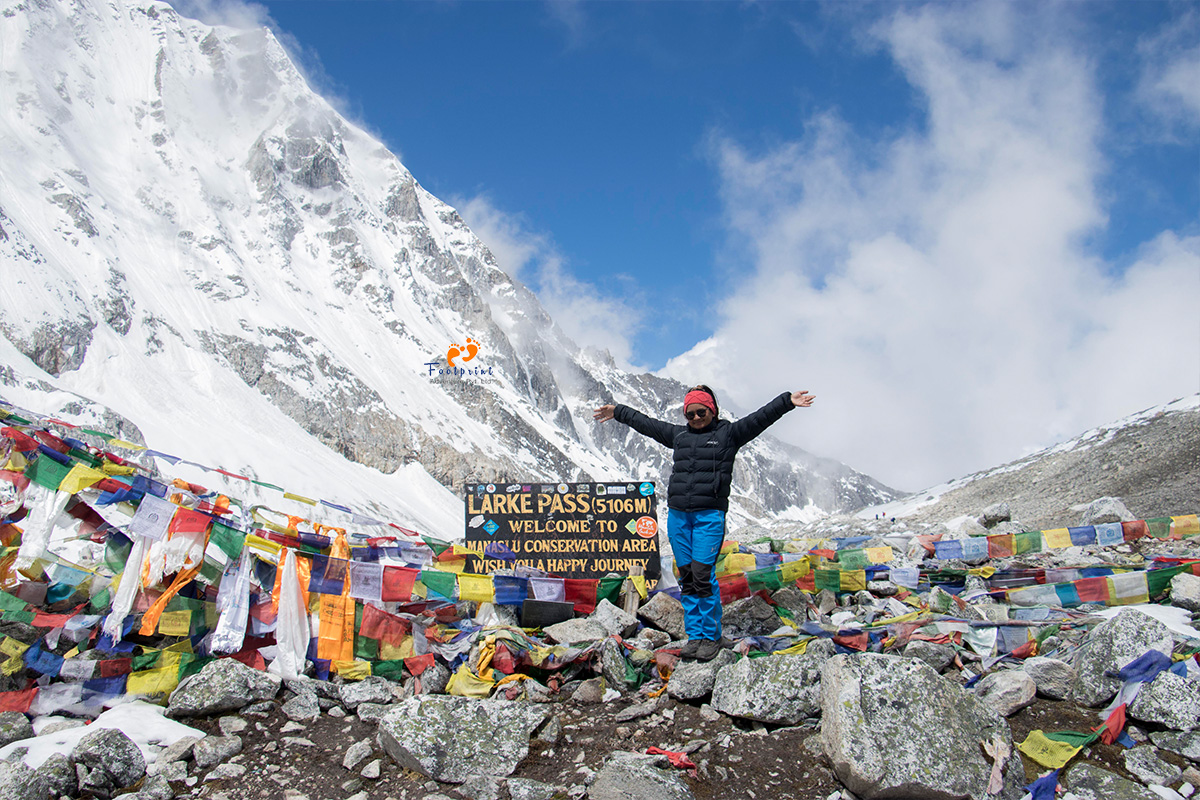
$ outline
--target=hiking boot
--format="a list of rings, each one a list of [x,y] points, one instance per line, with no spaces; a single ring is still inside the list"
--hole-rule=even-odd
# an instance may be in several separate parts
[[[699,644],[695,656],[698,661],[710,661],[721,651],[721,643],[710,640],[702,640]]]
[[[704,640],[688,640],[688,642],[680,648],[679,654],[681,658],[695,658],[697,651]]]

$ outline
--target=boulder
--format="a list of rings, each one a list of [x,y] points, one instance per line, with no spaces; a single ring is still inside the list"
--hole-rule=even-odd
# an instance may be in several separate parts
[[[778,655],[755,659],[745,658],[721,669],[716,675],[712,690],[711,706],[716,710],[729,715],[768,723],[794,725],[807,718],[816,716],[820,708],[821,668],[826,659],[815,655],[800,655]]]
[[[1081,507],[1073,507],[1081,512],[1078,525],[1082,527],[1102,524],[1115,523],[1137,520],[1137,517],[1130,512],[1121,499],[1112,497],[1103,497],[1095,500]]]
[[[992,765],[981,744],[997,740],[1011,749],[1011,735],[1006,721],[966,690],[946,679],[921,660],[878,654],[836,655],[825,663],[821,676],[821,744],[838,779],[862,800],[886,797],[920,797],[927,800],[986,800]],[[1015,753],[1006,764],[1004,797],[1020,798],[1023,776],[1020,757]]]
[[[1200,763],[1200,731],[1177,732],[1173,731],[1156,731],[1150,733],[1150,740],[1158,747],[1178,754],[1193,762]]]
[[[77,773],[74,765],[66,755],[60,752],[53,752],[43,763],[37,767],[35,771],[46,783],[53,797],[72,797],[77,796],[79,787]],[[1,790],[0,797],[7,797]]]
[[[731,650],[721,650],[715,658],[708,662],[694,661],[681,661],[672,672],[667,685],[667,694],[674,699],[688,701],[701,699],[711,694],[717,674],[721,669],[736,662],[738,658]]]
[[[243,743],[241,737],[234,735],[229,736],[207,736],[195,742],[192,753],[196,766],[201,769],[207,769],[222,763],[236,755],[242,751]]]
[[[633,753],[615,752],[598,772],[594,782],[588,789],[587,796],[589,800],[630,800],[634,798],[654,798],[658,800],[693,800],[694,796],[687,783],[677,774],[658,767],[666,759]]]
[[[281,686],[281,677],[264,671],[253,669],[232,658],[221,658],[208,664],[199,672],[183,680],[171,694],[166,715],[172,718],[215,715],[228,711],[239,710],[253,703],[273,699]]]
[[[976,697],[1004,717],[1010,716],[1019,710],[1032,704],[1037,692],[1036,684],[1030,675],[1020,669],[1009,669],[990,673],[977,682],[974,688]]]
[[[1170,585],[1170,598],[1172,605],[1194,612],[1200,611],[1200,576],[1184,573],[1180,573],[1172,578]]]
[[[1173,636],[1163,623],[1135,609],[1123,609],[1117,616],[1100,624],[1090,632],[1076,654],[1074,666],[1078,675],[1071,695],[1074,701],[1087,707],[1099,707],[1108,702],[1121,688],[1120,680],[1107,674],[1116,672],[1151,649],[1170,655],[1173,647]]]
[[[25,714],[13,711],[0,713],[0,747],[4,747],[13,742],[34,737],[35,733],[32,724]]]
[[[686,635],[683,609],[680,601],[665,592],[657,592],[644,604],[638,610],[637,615],[639,619],[647,625],[670,634],[673,640],[683,639]]]
[[[981,525],[985,528],[990,529],[1001,523],[1011,521],[1011,512],[1007,502],[998,502],[984,509],[977,521]]]
[[[401,766],[441,782],[460,784],[475,775],[509,776],[528,753],[531,734],[551,715],[552,710],[545,705],[497,700],[482,700],[444,695],[423,696],[407,698],[379,722],[378,741],[381,748]]]
[[[586,644],[607,638],[609,634],[602,624],[590,619],[572,619],[545,627],[544,631],[547,636],[555,642],[563,645]]]
[[[1068,697],[1076,680],[1076,673],[1073,667],[1061,660],[1047,657],[1036,656],[1025,660],[1022,666],[1023,671],[1033,680],[1038,693],[1055,700],[1062,700]]]
[[[316,720],[320,715],[319,699],[315,693],[304,692],[295,696],[282,705],[281,710],[289,720],[297,722],[311,722]]]
[[[45,776],[33,770],[22,761],[18,759],[11,761],[0,761],[0,797],[4,800],[47,800],[49,787]]]
[[[633,636],[637,632],[638,624],[637,618],[633,615],[616,606],[607,599],[602,599],[588,619],[598,623],[605,629],[608,635],[626,638]]]
[[[146,773],[146,761],[137,744],[120,729],[104,728],[86,733],[72,749],[70,759],[75,763],[79,780],[79,791],[105,796],[111,796],[139,781]]]
[[[339,691],[341,703],[349,710],[353,711],[362,703],[366,702],[384,704],[394,701],[393,683],[384,677],[378,676],[370,676],[360,681],[350,682],[341,685]]]
[[[767,636],[774,632],[782,624],[773,606],[768,603],[759,595],[755,594],[750,597],[737,600],[725,606],[722,615],[721,627],[724,635],[733,638],[742,638],[754,636]]]
[[[778,605],[792,612],[798,620],[802,622],[806,619],[810,603],[809,596],[795,587],[788,585],[772,593],[772,600]]]
[[[1160,800],[1159,796],[1137,783],[1133,782],[1086,762],[1080,762],[1069,768],[1062,781],[1066,788],[1080,800]]]
[[[1200,678],[1179,676],[1169,672],[1162,672],[1152,681],[1143,685],[1128,709],[1129,716],[1140,721],[1157,723],[1174,730],[1189,730],[1200,728]]]
[[[1159,758],[1157,748],[1151,744],[1143,744],[1123,752],[1125,769],[1147,785],[1157,785],[1168,786],[1178,781],[1182,774],[1182,769]]]
[[[922,640],[910,640],[902,652],[903,657],[920,659],[931,666],[934,670],[940,673],[947,669],[953,663],[956,652],[952,646],[935,643]]]

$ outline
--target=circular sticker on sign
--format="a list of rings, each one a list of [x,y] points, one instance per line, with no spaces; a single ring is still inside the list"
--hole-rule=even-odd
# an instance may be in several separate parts
[[[638,518],[636,526],[636,534],[643,538],[651,538],[657,535],[658,528],[656,519],[648,516]]]
[[[638,488],[639,491],[642,496],[648,496],[654,494],[654,487],[653,483],[647,482],[641,484]]]
[[[495,484],[488,484],[486,488],[486,490],[489,494],[495,492],[496,488]]]
[[[557,487],[558,493],[563,494],[568,493],[569,489],[568,485],[565,483],[561,483]]]

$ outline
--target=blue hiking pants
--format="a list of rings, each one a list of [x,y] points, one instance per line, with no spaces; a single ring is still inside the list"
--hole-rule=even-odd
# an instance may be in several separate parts
[[[685,629],[689,639],[720,640],[722,611],[719,586],[715,574],[715,565],[725,534],[725,512],[715,509],[687,512],[669,508],[668,513],[668,536],[680,575],[681,600],[685,615]]]

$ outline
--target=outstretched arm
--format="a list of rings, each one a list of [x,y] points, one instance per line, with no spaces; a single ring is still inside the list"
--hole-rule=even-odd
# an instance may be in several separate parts
[[[596,408],[593,415],[594,421],[603,422],[613,419],[627,425],[643,435],[650,437],[667,447],[671,447],[677,426],[658,420],[653,419],[635,410],[623,405],[616,405],[608,404]]]
[[[811,406],[811,405],[816,396],[810,394],[805,390],[799,390],[791,394],[791,400],[794,407],[802,407],[806,408]]]

